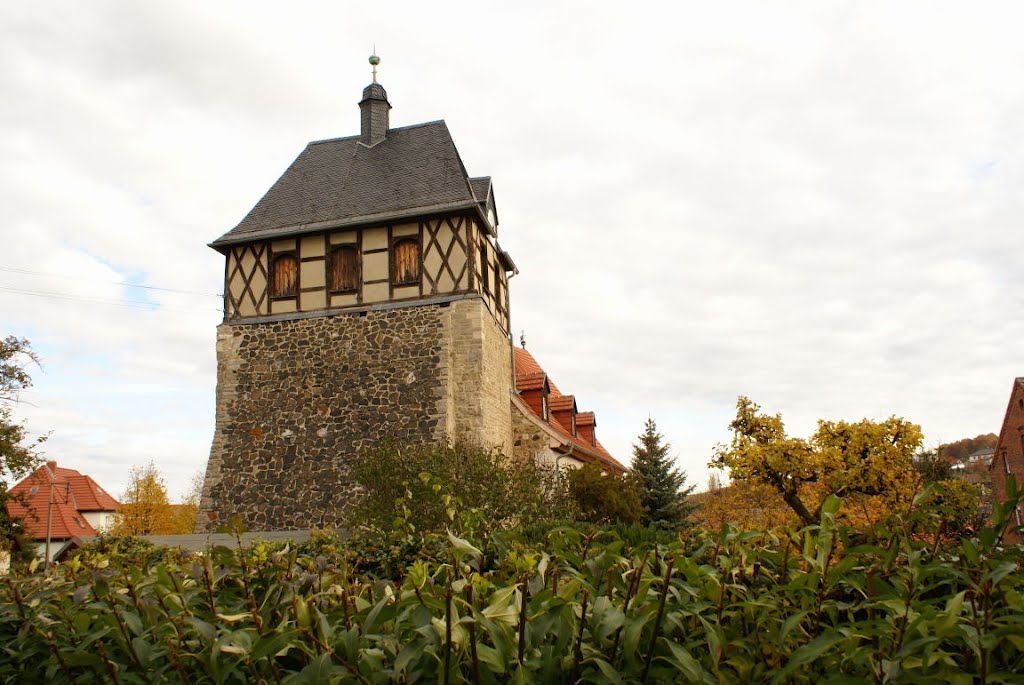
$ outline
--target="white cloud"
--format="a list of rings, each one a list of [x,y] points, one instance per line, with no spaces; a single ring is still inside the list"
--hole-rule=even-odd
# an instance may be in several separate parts
[[[903,415],[922,423],[932,442],[997,430],[1012,376],[1021,374],[1022,289],[1018,219],[1024,210],[1024,90],[1017,73],[1024,49],[1017,37],[1021,11],[1016,4],[805,2],[782,6],[753,2],[655,4],[649,7],[525,3],[494,10],[466,2],[439,9],[419,2],[355,8],[327,3],[180,5],[45,3],[0,8],[0,88],[6,106],[0,109],[0,265],[74,277],[57,279],[0,271],[0,287],[160,303],[157,312],[0,292],[6,332],[32,337],[46,359],[29,414],[34,427],[55,429],[50,455],[82,463],[117,492],[130,465],[157,458],[177,493],[206,459],[213,419],[215,298],[124,288],[119,281],[212,293],[221,291],[222,262],[205,244],[236,224],[309,140],[349,134],[357,127],[356,101],[369,76],[364,57],[375,40],[396,126],[445,116],[471,173],[495,176],[503,242],[523,272],[512,283],[514,327],[564,390],[577,393],[581,410],[597,408],[601,441],[623,460],[649,412],[676,446],[681,464],[700,480],[713,443],[724,439],[736,394],[744,393],[785,417],[793,431],[807,432],[816,418]]]

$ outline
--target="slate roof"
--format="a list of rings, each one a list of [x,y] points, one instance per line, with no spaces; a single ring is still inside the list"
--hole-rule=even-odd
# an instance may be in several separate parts
[[[486,204],[488,198],[490,193],[491,183],[491,177],[481,177],[471,178],[470,181],[473,192],[479,203]]]
[[[517,391],[534,390],[539,389],[546,378],[550,392],[548,401],[549,415],[547,422],[557,433],[562,444],[567,447],[572,446],[577,450],[582,449],[591,459],[620,472],[627,471],[626,467],[611,455],[596,438],[592,444],[578,435],[572,435],[571,428],[562,424],[552,413],[561,409],[570,409],[576,401],[573,395],[563,395],[531,354],[522,348],[514,346],[514,365]],[[580,416],[584,417],[584,425],[593,425],[595,421],[593,412],[577,413],[577,425],[580,426]],[[537,419],[544,419],[531,409]]]
[[[472,185],[445,121],[439,121],[389,129],[386,138],[370,147],[360,143],[358,136],[311,142],[239,224],[211,244],[215,248],[252,239],[290,235],[327,228],[396,220],[434,213],[473,209],[485,217],[481,204],[487,198],[474,196],[473,184],[483,192],[485,182],[490,185],[489,177],[477,178]]]
[[[28,537],[39,540],[46,538],[47,515],[50,498],[50,483],[54,485],[51,530],[51,539],[61,539],[79,535],[93,535],[97,533],[81,513],[91,511],[116,511],[120,504],[90,477],[76,470],[59,467],[52,461],[41,466],[11,489],[11,494],[24,494],[27,499],[23,502],[12,500],[6,504],[9,515],[23,518],[25,531]]]

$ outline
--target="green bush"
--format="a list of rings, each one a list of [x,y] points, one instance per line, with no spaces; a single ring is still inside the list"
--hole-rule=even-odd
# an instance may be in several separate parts
[[[135,566],[146,568],[158,562],[167,560],[182,562],[192,558],[192,553],[178,548],[156,545],[141,537],[126,535],[113,535],[101,533],[92,540],[86,543],[73,553],[73,556],[98,557],[114,560],[118,564]]]
[[[579,468],[571,470],[566,474],[568,489],[578,508],[582,519],[596,523],[615,523],[620,522],[629,524],[639,522],[644,511],[640,496],[640,484],[635,476],[631,474],[617,475],[603,472],[601,468],[594,464],[586,464]]]
[[[574,512],[571,499],[556,472],[531,460],[520,461],[507,458],[498,451],[456,443],[437,445],[414,445],[385,441],[358,454],[352,463],[351,477],[364,491],[352,514],[352,523],[383,531],[413,530],[420,532],[442,532],[450,528],[460,535],[485,537],[492,531],[549,519],[570,517]]]
[[[0,682],[365,683],[415,682],[772,683],[1017,683],[1024,668],[1024,547],[1005,547],[998,542],[1020,497],[1011,483],[1011,502],[995,506],[992,525],[953,543],[919,534],[939,511],[919,506],[886,525],[854,528],[836,523],[837,499],[826,501],[820,523],[799,530],[691,532],[669,544],[639,545],[630,552],[618,534],[604,529],[552,528],[541,543],[509,542],[488,564],[479,548],[450,534],[439,558],[412,560],[400,581],[381,580],[352,570],[350,542],[323,536],[307,546],[218,547],[191,561],[164,559],[147,568],[86,554],[44,573],[8,577],[0,581]]]

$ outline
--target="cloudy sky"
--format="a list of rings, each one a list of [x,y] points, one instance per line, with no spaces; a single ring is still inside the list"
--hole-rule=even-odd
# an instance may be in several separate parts
[[[1014,375],[1024,375],[1024,272],[1021,268],[1024,167],[1024,19],[1020,3],[810,2],[536,3],[468,3],[40,2],[0,4],[0,335],[27,336],[45,363],[16,412],[37,432],[52,431],[46,455],[91,474],[117,496],[131,466],[156,461],[175,498],[207,460],[214,422],[215,338],[224,262],[206,244],[236,224],[309,141],[358,132],[358,98],[370,75],[366,60],[375,43],[396,126],[446,118],[470,174],[494,176],[502,242],[522,271],[511,283],[513,327],[564,392],[575,392],[581,410],[594,409],[602,442],[624,461],[647,416],[654,417],[692,481],[703,486],[713,445],[726,439],[736,397],[742,393],[784,417],[792,433],[807,434],[817,418],[906,417],[923,425],[929,445],[998,430]]]

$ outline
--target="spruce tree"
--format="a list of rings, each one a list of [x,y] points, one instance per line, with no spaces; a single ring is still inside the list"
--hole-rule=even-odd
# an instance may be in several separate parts
[[[655,421],[649,417],[645,424],[645,430],[639,437],[639,444],[633,444],[632,469],[640,484],[640,498],[645,510],[641,520],[644,524],[669,529],[678,529],[688,525],[687,520],[690,513],[697,507],[687,502],[687,497],[693,490],[695,486],[686,487],[686,473],[675,468],[669,453],[670,445],[657,430]]]

